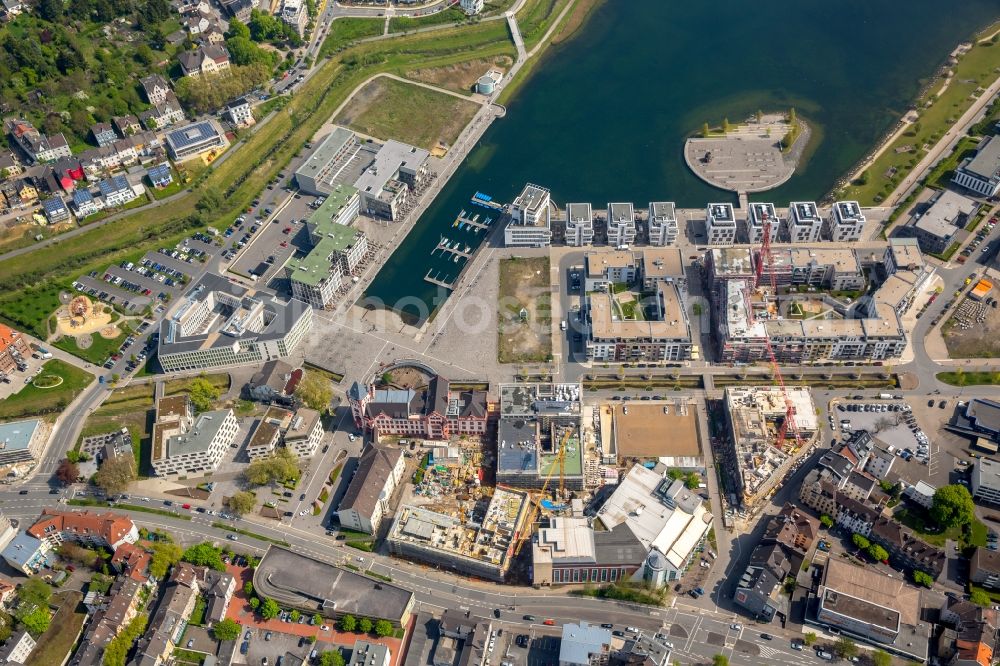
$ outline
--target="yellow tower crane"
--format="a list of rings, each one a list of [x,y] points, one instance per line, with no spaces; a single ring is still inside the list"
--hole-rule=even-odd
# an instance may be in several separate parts
[[[557,453],[557,459],[550,467],[545,477],[538,500],[535,503],[525,523],[524,529],[514,551],[514,558],[518,555],[525,542],[531,538],[531,527],[537,518],[541,503],[545,496],[550,482],[557,467],[560,471],[560,486],[563,485],[562,479],[566,449],[566,445],[572,431],[567,428],[561,439]]]

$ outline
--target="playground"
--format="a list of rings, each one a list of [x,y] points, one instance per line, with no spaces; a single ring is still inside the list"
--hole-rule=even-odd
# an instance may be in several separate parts
[[[62,336],[78,336],[77,344],[83,346],[80,336],[89,339],[91,334],[97,333],[106,339],[115,339],[120,333],[118,327],[113,324],[114,314],[112,307],[99,302],[95,303],[86,296],[78,295],[60,307],[56,313],[57,327],[56,334]]]

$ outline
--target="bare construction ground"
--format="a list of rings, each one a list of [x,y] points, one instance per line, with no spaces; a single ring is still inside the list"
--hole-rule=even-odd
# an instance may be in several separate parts
[[[461,99],[456,96],[383,76],[371,81],[358,92],[338,116],[335,122],[362,134],[384,140],[393,139],[430,150],[440,147],[450,148],[480,107],[474,102]]]
[[[492,69],[499,70],[506,74],[513,62],[510,57],[501,55],[490,58],[482,58],[469,60],[439,67],[419,69],[406,72],[406,78],[422,82],[463,93],[470,93],[478,79]]]
[[[552,354],[551,325],[550,264],[548,257],[532,258],[515,258],[500,260],[499,267],[498,331],[498,358],[501,363],[545,362]]]
[[[1000,357],[1000,308],[993,308],[985,302],[977,302],[967,297],[956,309],[950,319],[943,325],[941,330],[950,358],[991,358]]]

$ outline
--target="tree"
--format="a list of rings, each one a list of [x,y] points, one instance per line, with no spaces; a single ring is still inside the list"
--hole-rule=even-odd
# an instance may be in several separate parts
[[[220,641],[227,641],[236,640],[239,636],[242,630],[242,626],[234,620],[226,618],[212,626],[212,632],[215,638]]]
[[[356,630],[357,624],[357,619],[353,615],[345,614],[338,620],[338,627],[340,631],[347,632],[352,632]]]
[[[872,543],[866,551],[872,558],[880,562],[885,562],[888,558],[888,552],[880,545]]]
[[[369,618],[365,617],[360,619],[358,623],[358,630],[360,633],[367,634],[371,633],[374,627],[374,622]]]
[[[913,581],[917,584],[929,588],[933,586],[933,578],[928,574],[919,570],[913,570],[912,575]]]
[[[804,634],[803,641],[806,646],[811,646],[816,642],[817,638],[816,633],[812,632],[808,632]]]
[[[828,529],[833,526],[834,522],[830,516],[826,514],[822,514],[820,517],[820,522],[823,527]]]
[[[248,484],[255,486],[261,486],[276,482],[284,482],[298,478],[300,471],[297,457],[287,449],[281,448],[272,456],[254,461],[245,468],[243,475]]]
[[[844,659],[848,660],[857,655],[858,652],[858,648],[854,641],[845,636],[840,638],[834,647],[835,653]]]
[[[392,635],[394,628],[391,622],[385,619],[381,619],[376,621],[374,629],[375,633],[378,637],[386,637]]]
[[[290,614],[290,618],[293,623],[298,621],[301,617],[301,613],[300,612],[296,610],[292,610]]]
[[[702,128],[702,132],[701,130],[702,137],[708,137],[710,133],[710,128],[708,122],[704,122]]]
[[[320,666],[345,666],[345,660],[339,651],[325,651],[319,655],[319,662]]]
[[[721,654],[717,654],[713,656],[713,660],[712,662],[713,666],[729,666],[729,658],[725,655]]]
[[[260,599],[257,597],[252,597],[249,602],[250,605],[252,609],[256,611],[259,608],[260,604]]]
[[[727,118],[724,118],[723,122],[722,129],[724,133],[728,133],[730,131],[731,127],[730,123],[727,116]]]
[[[956,484],[939,487],[934,493],[932,506],[930,512],[932,518],[944,529],[959,526],[964,526],[973,522],[975,517],[973,500],[966,486]]]
[[[203,212],[210,213],[219,209],[225,202],[223,196],[217,189],[209,187],[204,190],[196,205],[197,209]],[[197,391],[206,396],[214,393],[208,401],[209,405],[213,401],[218,398],[218,390],[209,382],[206,379],[198,377],[192,384],[190,390],[193,395],[197,387]],[[210,407],[207,405],[198,409],[205,412]],[[194,400],[194,394],[191,399]]]
[[[90,549],[85,548],[75,543],[69,542],[65,542],[59,546],[58,551],[60,557],[88,566],[94,566],[98,558],[96,552]]]
[[[243,587],[244,593],[249,599],[253,594],[253,586],[252,581],[247,581]]]
[[[39,578],[29,578],[18,590],[18,607],[26,606],[37,607],[47,607],[52,594],[52,588]]]
[[[864,536],[858,533],[854,533],[852,537],[852,541],[859,549],[864,550],[868,549],[870,545],[870,541]]]
[[[213,402],[219,398],[219,390],[213,384],[203,377],[197,377],[191,383],[189,389],[189,396],[196,411],[200,412],[207,411],[211,408]],[[202,197],[197,204],[201,206],[206,199],[212,199],[209,193],[215,191],[210,189]]]
[[[226,34],[227,38],[241,38],[250,39],[251,34],[249,28],[241,21],[234,17],[229,21],[229,28]]]
[[[40,16],[46,20],[53,23],[59,21],[63,14],[63,4],[62,0],[41,0],[38,6]]]
[[[883,650],[876,650],[871,656],[873,666],[891,666],[892,660],[891,656]]]
[[[18,621],[33,637],[37,638],[48,629],[51,619],[51,614],[47,607],[35,607],[23,614],[17,616]]]
[[[991,598],[984,590],[976,588],[971,591],[969,599],[974,604],[987,608],[991,605]]]
[[[158,580],[164,580],[170,567],[180,561],[182,554],[182,550],[179,545],[160,541],[156,542],[151,545],[152,554],[149,569],[150,575]]]
[[[260,603],[259,613],[264,620],[272,619],[280,614],[280,609],[277,603],[273,599],[267,598]]]
[[[134,458],[127,454],[105,460],[100,467],[94,477],[94,483],[108,494],[115,494],[124,492],[133,481],[137,478]]]
[[[313,615],[312,620],[312,624],[316,626],[319,626],[323,624],[323,617],[319,614],[317,613]]]
[[[305,375],[296,389],[295,394],[301,400],[310,408],[326,414],[333,396],[332,384],[326,377],[316,372],[310,372]]]
[[[758,109],[755,114],[755,118],[757,123],[761,123],[763,116],[762,110]]]
[[[797,121],[797,116],[795,108],[791,107],[789,111],[788,118],[789,123],[794,125]]]
[[[208,542],[204,542],[190,547],[184,551],[181,559],[197,566],[205,566],[218,571],[225,571],[225,566],[222,560],[221,551]]]
[[[60,463],[55,473],[56,477],[64,486],[74,483],[80,476],[78,466],[74,463],[67,459],[63,459]]]
[[[235,493],[226,499],[226,505],[231,512],[239,516],[242,516],[253,511],[256,504],[256,497],[254,493],[247,491],[241,491]]]

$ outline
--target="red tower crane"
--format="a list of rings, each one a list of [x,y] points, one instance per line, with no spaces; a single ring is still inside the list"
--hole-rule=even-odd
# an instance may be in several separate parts
[[[788,432],[791,431],[796,443],[796,448],[801,448],[803,443],[795,419],[795,411],[794,404],[789,397],[783,377],[767,332],[765,327],[764,332],[764,342],[773,373],[779,385],[785,404],[786,409],[785,418],[780,427],[777,438],[779,447],[783,448]],[[777,280],[773,265],[773,258],[771,252],[771,221],[768,214],[764,211],[762,222],[762,239],[761,246],[755,261],[755,274],[754,287],[758,287],[762,279],[765,265],[768,269],[773,298],[777,299]],[[753,312],[749,297],[747,297],[748,316],[753,322]]]

